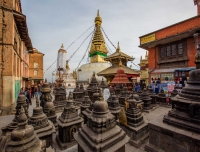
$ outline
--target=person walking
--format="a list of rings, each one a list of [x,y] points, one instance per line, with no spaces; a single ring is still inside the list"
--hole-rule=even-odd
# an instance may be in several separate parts
[[[138,83],[135,88],[135,90],[137,93],[140,88],[140,85]]]
[[[155,93],[158,94],[159,92],[159,85],[158,87],[157,82],[154,88],[155,88]]]
[[[31,99],[31,95],[28,90],[28,89],[27,87],[24,93],[25,93],[25,94],[27,106],[27,109],[29,109],[29,105],[32,105]]]
[[[38,97],[38,88],[39,87],[35,86],[34,93],[36,100]]]
[[[31,98],[34,98],[34,86],[32,84],[31,89]]]

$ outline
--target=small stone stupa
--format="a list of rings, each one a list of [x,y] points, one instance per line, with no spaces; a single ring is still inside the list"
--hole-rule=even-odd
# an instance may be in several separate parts
[[[166,96],[163,89],[161,89],[161,90],[157,97],[157,102],[161,104],[166,104]]]
[[[56,139],[60,149],[66,149],[76,144],[76,142],[74,139],[73,134],[76,133],[81,126],[81,124],[83,121],[83,120],[78,114],[78,112],[74,104],[73,98],[72,97],[70,93],[66,106],[65,106],[63,111],[61,115],[57,120],[58,126],[58,133],[56,137]]]
[[[44,140],[44,142],[40,141],[38,137],[34,131],[34,129],[31,125],[27,125],[27,117],[24,111],[24,109],[25,108],[21,107],[19,117],[17,118],[18,124],[18,128],[12,131],[11,136],[7,144],[5,151],[8,152],[45,152],[46,150],[46,145]]]
[[[65,87],[61,84],[63,83],[60,83],[57,88],[56,91],[55,96],[55,100],[53,102],[55,107],[56,113],[61,112],[63,111],[64,107],[65,106],[67,101],[66,96],[66,92]]]
[[[46,147],[49,147],[51,145],[52,141],[52,136],[54,132],[55,134],[55,128],[51,121],[49,121],[47,117],[43,112],[42,106],[41,108],[39,105],[39,101],[37,97],[36,102],[36,106],[33,110],[33,115],[29,118],[28,123],[28,124],[33,126],[35,131],[37,135],[41,140],[45,140],[46,142]]]
[[[119,113],[121,110],[121,108],[119,104],[119,101],[116,95],[115,94],[114,92],[111,96],[110,100],[106,101],[108,102],[108,107],[110,112],[115,116],[115,120],[118,121],[119,119]]]
[[[94,91],[95,93],[96,86],[98,86],[98,92],[100,89],[99,84],[95,75],[95,72],[93,72],[93,74],[91,78],[91,80],[88,87],[87,88],[88,94],[90,98],[91,101],[93,97],[93,95]]]
[[[87,116],[86,116],[84,111],[87,109],[89,110],[88,107],[89,109],[91,105],[91,101],[88,95],[87,90],[85,93],[85,97],[80,106],[81,107],[81,111],[80,115],[83,119],[84,117],[84,123],[88,122],[87,121]]]
[[[100,84],[100,88],[104,89],[108,87],[107,86],[102,76],[102,80]]]
[[[153,91],[153,89],[151,85],[148,89],[149,96],[152,98],[152,102],[151,103],[153,107],[154,105],[154,107],[158,104],[156,102],[157,98],[157,94]]]
[[[8,132],[8,134],[12,131],[18,127],[18,123],[17,119],[20,113],[21,106],[22,107],[23,107],[25,111],[25,113],[28,119],[29,117],[28,110],[27,108],[26,99],[25,95],[19,95],[17,99],[16,111],[15,116],[11,123],[4,127],[2,127],[3,136],[4,134],[5,136]]]
[[[121,94],[119,97],[119,102],[120,106],[125,108],[126,110],[125,106],[126,108],[126,101],[130,96],[130,94],[129,94],[127,86],[125,85]]]
[[[127,126],[125,126],[123,125],[122,127],[127,134],[130,138],[130,142],[133,146],[138,147],[147,139],[149,134],[148,133],[148,124],[144,122],[142,114],[140,110],[137,106],[137,101],[133,98],[131,98],[127,100],[129,106],[126,112],[127,122]]]
[[[93,105],[93,109],[91,114],[90,114],[88,122],[82,126],[77,133],[74,134],[74,137],[78,144],[78,151],[83,152],[99,152],[101,151],[114,152],[116,151],[125,152],[125,144],[129,141],[129,137],[126,134],[121,128],[116,125],[115,117],[111,114],[108,108],[108,104],[103,98],[103,94],[101,89],[100,94],[100,101],[96,101]]]
[[[76,87],[73,91],[73,97],[76,105],[80,106],[81,103],[84,97],[84,89],[82,85],[80,89],[80,87],[77,81],[76,86]]]
[[[46,81],[42,86],[41,90],[42,94],[40,97],[40,105],[43,106],[43,110],[47,117],[54,125],[57,130],[57,124],[56,120],[57,116],[55,112],[55,107],[52,101],[52,97],[50,93],[51,91],[51,90],[48,83]]]
[[[146,88],[144,88],[143,92],[141,94],[140,98],[144,103],[144,109],[143,107],[144,111],[149,112],[151,111],[153,107],[151,103],[152,98],[148,95],[150,94],[148,93]]]
[[[111,85],[124,84],[130,89],[132,88],[132,84],[131,83],[127,77],[127,75],[125,73],[124,69],[121,67],[123,66],[121,60],[119,62],[119,69],[118,67],[117,72],[111,83],[110,82]]]

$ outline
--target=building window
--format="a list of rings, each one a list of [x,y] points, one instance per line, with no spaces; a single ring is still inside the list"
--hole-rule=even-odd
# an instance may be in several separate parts
[[[173,45],[172,46],[172,56],[176,55],[176,44],[175,44]]]
[[[178,54],[181,55],[183,54],[183,45],[184,44],[180,43],[178,45]]]
[[[167,46],[167,56],[171,56],[171,46]]]
[[[161,56],[162,58],[165,57],[165,48],[163,46],[161,49]]]
[[[38,75],[38,71],[36,70],[34,70],[34,76],[37,76]]]
[[[34,68],[38,68],[38,63],[36,62],[34,62]]]
[[[15,38],[14,41],[14,50],[17,51],[17,42]]]

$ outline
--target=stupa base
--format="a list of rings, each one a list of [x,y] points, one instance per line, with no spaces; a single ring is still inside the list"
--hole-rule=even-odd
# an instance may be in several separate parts
[[[196,152],[200,151],[200,135],[196,133],[178,128],[174,126],[163,123],[163,117],[162,115],[155,120],[151,122],[149,122],[149,143],[145,146],[145,150],[148,152]]]
[[[58,136],[56,136],[56,141],[58,145],[60,150],[64,150],[73,146],[77,144],[77,142],[75,140],[71,142],[65,143],[64,143],[61,141],[60,140]]]
[[[55,112],[58,113],[63,112],[64,108],[66,105],[67,104],[62,104],[64,105],[55,105]]]
[[[148,129],[148,125],[147,123],[143,123],[143,124],[137,127],[125,126],[120,126],[127,134],[130,138],[129,143],[133,145],[134,147],[139,148],[145,141],[148,137],[149,136]]]
[[[158,104],[154,104],[154,106],[153,104],[151,109],[143,109],[144,112],[149,113],[153,111],[159,107],[159,105]]]

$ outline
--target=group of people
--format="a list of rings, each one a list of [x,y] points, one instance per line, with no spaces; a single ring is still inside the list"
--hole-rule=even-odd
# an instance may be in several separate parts
[[[32,104],[31,98],[35,98],[33,97],[38,98],[39,96],[40,94],[41,96],[41,88],[40,84],[37,86],[32,85],[31,88],[26,88],[22,87],[20,90],[19,95],[25,95],[26,99],[27,107],[28,109],[30,104],[31,106]]]

